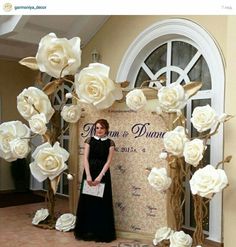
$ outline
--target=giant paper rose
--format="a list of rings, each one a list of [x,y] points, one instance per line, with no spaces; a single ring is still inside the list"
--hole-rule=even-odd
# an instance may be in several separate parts
[[[54,33],[50,33],[42,38],[40,41],[38,50],[36,56],[36,60],[40,71],[45,72],[51,76],[57,78],[59,77],[61,72],[63,68],[65,68],[62,73],[62,77],[66,75],[74,75],[77,71],[80,66],[81,62],[81,58],[80,39],[79,37],[75,37],[69,40],[65,38],[58,38]]]
[[[190,186],[192,194],[195,195],[197,194],[201,196],[201,197],[212,198],[213,194],[219,192],[223,189],[228,185],[228,180],[224,170],[220,169],[215,169],[212,165],[208,165],[203,168],[198,169],[193,175],[190,181]]]
[[[44,113],[39,113],[41,114],[36,114],[32,116],[29,120],[29,124],[31,131],[37,134],[38,134],[42,135],[46,133],[47,129],[46,124],[46,118]]]
[[[69,153],[64,149],[60,147],[58,142],[57,142],[52,146],[47,142],[37,147],[31,156],[35,159],[34,160],[30,165],[30,169],[33,176],[40,182],[44,181],[47,177],[51,180],[52,180],[56,177],[62,172],[67,169],[67,166],[65,162],[68,158],[69,157]]]
[[[194,127],[195,128],[196,128],[198,132],[202,132],[210,129],[216,124],[217,120],[217,116],[215,110],[208,105],[204,106],[200,106],[195,108],[192,114],[192,116],[191,121]]]
[[[25,139],[17,138],[9,142],[11,151],[12,153],[12,157],[15,157],[21,159],[27,157],[28,154],[30,150],[29,144],[29,140]],[[14,159],[15,161],[15,158]]]
[[[188,95],[185,92],[184,88],[178,83],[173,83],[168,86],[164,87],[163,87],[159,90],[157,95],[160,103],[160,107],[161,107],[163,111],[168,112],[175,112],[180,110],[184,108],[186,104],[188,99]]]
[[[203,143],[203,140],[198,139],[194,139],[194,140],[187,142],[185,144],[183,153],[185,161],[189,164],[190,164],[196,167],[202,159],[203,157],[203,153],[205,149],[205,147]]]
[[[126,103],[129,108],[135,111],[136,111],[144,107],[147,103],[146,97],[141,89],[135,89],[131,91],[126,95]]]
[[[178,231],[174,233],[170,236],[170,247],[191,247],[192,245],[192,239],[190,235],[186,234],[182,231]]]
[[[156,232],[155,237],[153,240],[153,244],[156,245],[161,242],[161,241],[166,239],[166,240],[170,238],[170,237],[174,232],[174,231],[170,229],[172,228],[167,227],[161,227],[163,228],[159,228]]]
[[[180,126],[178,126],[173,130],[165,133],[163,141],[164,141],[164,145],[166,150],[167,151],[174,155],[181,156],[182,156],[185,144],[188,140],[185,134],[185,130],[184,127]]]
[[[26,125],[19,121],[9,121],[11,122],[6,122],[1,124],[0,127],[0,157],[10,162],[15,160],[19,158],[25,158],[28,154],[30,150],[29,145],[30,130]]]
[[[67,213],[62,215],[57,219],[56,223],[55,228],[60,231],[66,232],[70,230],[75,228],[76,216],[74,216],[74,215],[70,213]]]
[[[17,97],[17,108],[20,114],[27,120],[29,120],[32,116],[37,114],[44,113],[46,118],[46,122],[48,122],[51,118],[54,113],[54,109],[52,108],[51,103],[47,95],[41,90],[35,87],[30,87],[28,88],[23,90]]]
[[[123,97],[121,89],[119,85],[114,83],[109,77],[109,72],[110,68],[104,64],[96,63],[92,63],[87,67],[83,69],[80,73],[75,75],[75,86],[76,92],[81,101],[87,103],[94,105],[98,109],[105,109],[109,107],[113,104],[115,100],[119,100]]]
[[[161,192],[166,191],[169,187],[171,183],[171,178],[167,176],[167,173],[166,168],[159,168],[153,167],[148,177],[148,180],[151,186],[152,186],[157,190]]]
[[[81,113],[81,107],[78,105],[72,105],[68,106],[64,106],[61,112],[61,115],[63,119],[67,122],[71,123],[75,123],[80,119]]]
[[[33,225],[38,225],[39,223],[40,222],[44,220],[49,216],[49,212],[48,209],[41,208],[40,210],[37,210],[33,219],[32,222]]]

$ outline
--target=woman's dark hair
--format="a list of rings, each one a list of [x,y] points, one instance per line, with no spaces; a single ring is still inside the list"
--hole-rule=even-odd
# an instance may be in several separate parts
[[[99,123],[104,129],[105,127],[105,132],[107,136],[109,129],[109,124],[107,120],[105,119],[98,119],[94,124],[95,129],[96,129],[96,125]]]

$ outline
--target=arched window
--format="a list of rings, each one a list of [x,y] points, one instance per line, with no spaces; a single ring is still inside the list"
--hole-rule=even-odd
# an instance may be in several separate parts
[[[130,88],[139,87],[142,82],[146,80],[164,80],[166,85],[177,81],[183,84],[189,83],[191,81],[202,81],[203,85],[200,91],[189,100],[186,109],[186,117],[189,119],[193,110],[196,106],[210,104],[219,114],[223,112],[224,102],[224,68],[222,56],[220,50],[214,40],[207,31],[195,23],[185,19],[169,19],[154,24],[142,32],[132,43],[125,54],[118,70],[117,81],[122,81],[127,80],[131,82]],[[206,231],[209,235],[209,239],[219,242],[222,240],[221,231],[222,221],[221,217],[222,205],[222,195],[218,194],[210,201],[208,219],[204,226]],[[222,160],[223,154],[223,132],[221,128],[218,134],[212,137],[208,145],[208,152],[206,156],[206,162],[215,165]],[[189,188],[187,188],[186,204],[184,212],[185,214],[185,227],[190,228],[194,227],[193,214],[191,203]],[[188,128],[192,136],[197,136],[195,131],[188,120]],[[152,82],[148,86],[156,86]]]

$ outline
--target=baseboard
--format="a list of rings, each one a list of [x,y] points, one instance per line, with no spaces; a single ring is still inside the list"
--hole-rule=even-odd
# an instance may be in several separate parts
[[[0,190],[0,194],[5,194],[12,193],[16,190]]]

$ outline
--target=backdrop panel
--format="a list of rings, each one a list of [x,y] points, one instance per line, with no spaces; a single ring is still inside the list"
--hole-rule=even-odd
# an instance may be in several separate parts
[[[102,118],[107,119],[110,125],[109,137],[114,140],[116,146],[116,150],[111,167],[113,194],[113,202],[115,214],[116,227],[117,231],[147,234],[152,234],[160,227],[167,226],[167,203],[166,194],[160,193],[150,186],[147,179],[148,174],[147,167],[164,167],[166,162],[159,159],[159,154],[163,147],[163,143],[162,139],[165,132],[165,127],[161,119],[155,114],[149,113],[142,111],[138,112],[134,112],[128,109],[121,103],[116,103],[113,107],[103,111],[98,111],[90,107],[84,106],[85,111],[84,115],[79,122],[79,131],[78,135],[79,141],[79,181],[81,184],[81,179],[83,167],[83,150],[84,140],[93,134],[93,124],[97,119]]]

